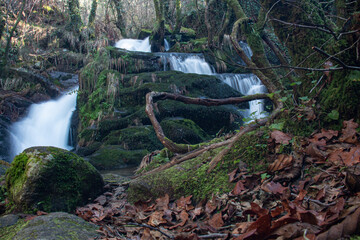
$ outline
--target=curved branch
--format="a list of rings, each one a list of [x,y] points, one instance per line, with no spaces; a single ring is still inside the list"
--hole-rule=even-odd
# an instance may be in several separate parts
[[[165,136],[161,126],[155,116],[154,109],[153,105],[155,100],[163,100],[167,99],[179,101],[183,102],[187,104],[192,104],[208,106],[215,106],[231,104],[236,104],[250,101],[252,100],[269,98],[267,94],[260,94],[252,95],[241,97],[236,97],[224,99],[208,99],[192,98],[181,95],[163,92],[151,92],[146,95],[146,108],[145,110],[155,130],[157,136],[161,143],[167,148],[171,151],[175,153],[184,153],[189,152],[199,147],[185,144],[179,144],[175,143]]]

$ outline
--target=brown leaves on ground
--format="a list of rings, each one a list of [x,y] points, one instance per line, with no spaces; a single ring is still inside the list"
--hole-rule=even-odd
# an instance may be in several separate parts
[[[344,128],[340,131],[328,130],[324,129],[294,147],[297,151],[290,154],[276,154],[275,161],[270,164],[266,173],[266,178],[262,177],[264,172],[249,174],[245,169],[240,167],[229,173],[229,182],[234,184],[233,190],[227,194],[214,197],[196,204],[189,195],[175,200],[166,195],[153,201],[139,202],[132,204],[127,203],[123,187],[119,186],[109,186],[112,190],[97,198],[95,202],[77,210],[77,214],[86,220],[93,222],[101,226],[100,231],[105,239],[235,239],[240,240],[263,239],[339,239],[356,233],[360,224],[360,148],[359,135],[356,131],[358,125],[351,120],[344,122]],[[278,144],[294,144],[290,135],[275,130],[271,135],[270,143],[275,149]],[[301,174],[289,174],[296,167]]]

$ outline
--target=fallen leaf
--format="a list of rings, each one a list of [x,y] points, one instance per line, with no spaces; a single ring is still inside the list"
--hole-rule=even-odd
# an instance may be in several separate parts
[[[328,230],[318,235],[316,239],[319,240],[334,240],[342,238],[342,237],[349,236],[357,232],[360,218],[360,208],[359,208],[352,214],[347,216],[343,221],[338,224],[333,226]]]
[[[155,227],[160,225],[163,224],[167,223],[166,219],[163,218],[164,214],[162,211],[156,211],[154,212],[150,215],[150,217],[148,223],[151,226]]]
[[[194,208],[195,207],[191,206],[191,201],[192,195],[191,195],[187,197],[183,197],[183,196],[175,202],[178,209],[181,210],[190,210]]]
[[[342,142],[351,143],[355,143],[357,142],[356,129],[359,125],[355,122],[354,123],[352,118],[351,120],[347,121],[344,121],[343,124],[342,134],[340,138],[338,139]]]
[[[275,142],[280,144],[284,144],[286,145],[290,143],[289,141],[293,138],[291,136],[282,132],[278,130],[274,130],[273,132],[272,130],[271,137],[273,139],[275,139]]]
[[[243,183],[241,179],[240,181],[237,182],[234,188],[231,193],[231,195],[236,196],[236,195],[240,195],[242,191],[243,191],[247,188],[245,188]]]
[[[316,134],[312,137],[317,141],[319,141],[319,140],[324,138],[327,141],[331,140],[333,137],[337,137],[339,133],[338,131],[333,130],[329,130],[321,129],[321,133]]]
[[[181,227],[185,225],[185,224],[188,220],[189,219],[189,215],[184,209],[180,214],[179,219],[180,217],[181,222],[169,228],[170,230],[178,227],[181,226]]]
[[[155,208],[156,210],[160,210],[164,211],[168,209],[169,201],[169,195],[167,194],[165,194],[165,196],[161,198],[156,199],[156,203]]]
[[[222,217],[222,215],[220,211],[219,213],[217,213],[211,217],[211,218],[208,222],[210,226],[216,229],[217,229],[223,226],[224,224]]]
[[[206,203],[205,207],[205,211],[209,216],[217,207],[217,206],[215,202],[214,198],[210,200]]]
[[[262,186],[261,188],[265,191],[269,193],[276,194],[283,194],[285,190],[289,189],[287,187],[283,187],[280,183],[276,183],[272,181],[270,182],[269,182]]]
[[[282,154],[277,157],[277,158],[273,163],[269,165],[268,170],[269,172],[273,172],[278,171],[291,166],[293,161],[293,156],[289,155]]]

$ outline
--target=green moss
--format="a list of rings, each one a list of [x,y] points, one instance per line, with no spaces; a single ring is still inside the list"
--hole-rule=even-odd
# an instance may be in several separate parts
[[[195,144],[198,143],[203,142],[209,139],[211,137],[195,123],[191,120],[187,119],[166,119],[160,122],[163,129],[165,135],[173,141],[177,143]]]
[[[29,221],[22,220],[18,220],[18,222],[14,225],[2,228],[0,228],[0,235],[1,239],[6,240],[13,240],[17,232],[18,232],[28,225]]]
[[[235,169],[238,165],[240,161],[246,164],[249,172],[261,171],[267,169],[267,147],[268,129],[249,133],[240,139],[230,151],[216,167],[209,173],[207,172],[210,160],[220,152],[224,147],[218,148],[207,152],[195,158],[172,167],[164,171],[147,175],[139,178],[131,182],[128,192],[129,199],[134,201],[160,197],[167,193],[172,198],[176,199],[182,196],[193,195],[193,198],[198,201],[209,197],[213,194],[219,194],[231,191],[234,187],[234,183],[229,183],[229,178],[228,173]],[[166,157],[162,153],[154,157],[154,162],[149,165],[146,170],[150,170],[168,161]]]
[[[157,149],[162,148],[162,144],[160,142],[157,138],[152,126],[138,126],[136,127],[131,127],[123,129],[117,131],[113,131],[103,140],[104,144],[109,145],[121,145],[126,150],[145,149],[149,151],[153,151]]]
[[[213,151],[210,151],[194,159],[182,163],[159,173],[152,174],[142,177],[134,182],[130,183],[130,186],[128,192],[129,199],[132,201],[143,200],[151,198],[155,199],[165,194],[169,194],[171,198],[176,199],[183,196],[193,195],[194,200],[200,200],[211,196],[212,193],[221,193],[230,191],[233,186],[234,185],[229,183],[227,173],[236,166],[234,164],[228,165],[227,163],[217,166],[209,175],[207,172],[209,162],[207,160],[213,156],[221,150],[221,148]],[[164,161],[163,157],[157,160]]]
[[[146,149],[136,150],[124,150],[122,146],[111,145],[113,146],[105,146],[98,150],[93,155],[89,156],[89,160],[91,164],[100,170],[106,170],[117,169],[126,167],[131,166],[135,166],[139,164],[144,156],[149,153]]]
[[[321,104],[326,114],[331,112],[333,110],[337,110],[340,114],[339,124],[341,124],[343,120],[352,119],[350,118],[360,119],[360,112],[359,108],[360,104],[359,94],[360,90],[360,81],[354,81],[353,74],[351,73],[355,71],[340,71],[333,73],[331,83],[327,87],[322,90],[321,95]]]
[[[70,212],[74,210],[76,206],[86,203],[88,199],[96,196],[102,189],[102,181],[101,177],[93,166],[79,157],[75,154],[62,149],[51,147],[38,147],[28,149],[16,157],[13,162],[6,175],[6,187],[10,203],[8,207],[14,206],[18,210],[30,212],[38,210],[49,211],[66,211]]]

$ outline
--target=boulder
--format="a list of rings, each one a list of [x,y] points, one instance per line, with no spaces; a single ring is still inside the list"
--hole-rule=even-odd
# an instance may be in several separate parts
[[[101,148],[93,154],[88,157],[91,164],[100,170],[107,170],[125,168],[131,166],[137,166],[141,161],[144,156],[149,153],[146,149],[134,150],[123,150],[123,146],[113,145],[108,145],[110,146],[105,146]]]
[[[19,240],[25,239],[32,240],[39,239],[46,240],[69,239],[84,240],[97,238],[99,235],[96,231],[99,227],[94,224],[89,223],[77,216],[62,212],[55,212],[47,215],[39,216],[29,221],[17,220],[17,217],[13,215],[1,217],[0,222],[1,224],[2,219],[7,220],[12,220],[11,224],[1,225],[0,232],[1,239],[8,240]]]
[[[31,212],[37,210],[41,210],[49,212],[56,211],[64,211],[71,212],[75,210],[76,206],[84,205],[90,200],[95,198],[102,192],[104,183],[102,177],[92,165],[75,154],[65,150],[53,147],[33,147],[27,149],[22,153],[16,156],[9,169],[6,174],[5,181],[10,206],[18,210]]]

